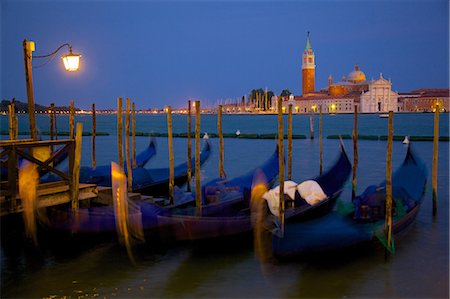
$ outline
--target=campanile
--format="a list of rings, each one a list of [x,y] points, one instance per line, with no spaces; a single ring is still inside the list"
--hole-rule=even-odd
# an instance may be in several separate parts
[[[303,97],[309,93],[314,92],[315,84],[315,56],[313,50],[312,52],[309,30],[307,36],[307,41],[305,49],[302,56],[302,91]]]

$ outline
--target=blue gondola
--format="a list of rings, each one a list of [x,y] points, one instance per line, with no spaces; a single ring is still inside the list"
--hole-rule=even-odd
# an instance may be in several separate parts
[[[272,251],[274,256],[289,256],[311,252],[317,252],[340,249],[377,238],[383,239],[384,229],[384,220],[385,190],[386,182],[377,185],[368,187],[362,194],[355,198],[353,208],[350,212],[344,213],[333,212],[324,217],[305,222],[287,223],[285,227],[284,236],[280,236],[276,228],[272,236]],[[400,232],[413,222],[419,210],[425,190],[427,175],[426,167],[413,153],[409,146],[404,163],[394,172],[392,180],[394,205],[393,226],[393,233]]]

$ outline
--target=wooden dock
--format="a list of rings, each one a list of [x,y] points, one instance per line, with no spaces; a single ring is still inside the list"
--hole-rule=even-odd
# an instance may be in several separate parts
[[[37,208],[44,208],[69,203],[71,202],[71,193],[69,184],[63,181],[58,182],[39,184],[37,190]],[[6,195],[2,195],[0,191],[0,216],[3,216],[14,213],[21,213],[23,209],[22,201],[17,191],[14,205],[11,204],[12,201],[8,199]],[[87,201],[95,199],[98,197],[98,187],[94,184],[79,184],[79,192],[78,199],[81,206],[83,201]],[[2,185],[2,190],[5,190]]]

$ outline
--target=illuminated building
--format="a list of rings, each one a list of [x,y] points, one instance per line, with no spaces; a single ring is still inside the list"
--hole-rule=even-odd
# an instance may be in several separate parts
[[[283,100],[283,107],[292,104],[296,113],[303,113],[318,112],[321,106],[323,113],[350,113],[354,111],[355,104],[359,112],[364,113],[382,113],[390,111],[399,111],[398,102],[398,93],[392,90],[392,85],[391,81],[383,78],[381,72],[378,79],[367,80],[365,74],[357,64],[354,68],[347,76],[343,76],[341,81],[333,83],[333,77],[329,74],[328,81],[328,86],[320,91],[315,91],[315,56],[311,46],[310,35],[308,31],[306,46],[302,56],[302,96],[292,96]]]

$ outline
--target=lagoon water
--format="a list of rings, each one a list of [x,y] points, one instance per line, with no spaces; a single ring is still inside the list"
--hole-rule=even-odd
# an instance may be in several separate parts
[[[136,266],[130,263],[126,251],[112,238],[79,239],[68,236],[48,236],[41,234],[38,249],[22,241],[20,231],[14,237],[2,235],[1,260],[1,298],[55,297],[90,298],[179,298],[221,297],[226,298],[343,298],[449,298],[449,142],[439,142],[438,212],[436,217],[432,216],[431,184],[432,142],[412,142],[413,149],[428,167],[429,179],[423,205],[414,224],[395,238],[396,253],[385,260],[384,248],[376,242],[343,251],[303,257],[261,265],[254,255],[251,236],[193,243],[161,244],[156,240],[135,248]],[[261,164],[275,149],[275,140],[268,140],[226,138],[225,143],[225,170],[228,177],[233,178]],[[359,162],[357,174],[357,190],[360,194],[368,185],[380,183],[385,176],[386,141],[359,140]],[[315,119],[316,139],[293,139],[293,179],[298,182],[316,176],[319,170],[318,115]],[[277,127],[276,115],[223,115],[223,133],[276,133]],[[97,115],[97,132],[110,132],[110,136],[97,136],[97,166],[117,161],[116,115]],[[433,135],[433,114],[394,114],[394,135]],[[323,135],[352,134],[353,115],[323,115]],[[387,120],[372,114],[359,115],[359,133],[367,135],[387,135]],[[166,116],[137,114],[137,130],[141,132],[166,132]],[[213,153],[200,172],[204,182],[217,176],[218,160],[218,139],[212,138]],[[168,167],[167,138],[157,138],[157,154],[146,167]],[[332,164],[339,152],[339,141],[323,138],[324,168]],[[295,114],[293,124],[294,134],[309,135],[309,116]],[[174,143],[175,165],[185,161],[187,153],[185,138],[175,138]],[[217,115],[201,115],[201,132],[216,133]],[[406,152],[406,146],[395,140],[393,148],[393,170],[401,164]],[[91,165],[91,136],[83,138],[82,165]],[[173,115],[175,132],[186,132],[186,115]],[[440,136],[449,136],[449,114],[441,114],[440,119]],[[68,116],[57,116],[58,131],[68,131]],[[48,131],[48,115],[37,115],[39,130]],[[91,116],[77,116],[75,122],[83,122],[85,131],[91,131]],[[27,115],[19,115],[19,131],[28,131]],[[149,137],[137,137],[137,153],[149,143]],[[352,140],[343,140],[351,162],[353,158]],[[340,200],[350,202],[351,187],[349,182]],[[7,116],[1,116],[1,130],[7,130]]]

